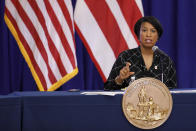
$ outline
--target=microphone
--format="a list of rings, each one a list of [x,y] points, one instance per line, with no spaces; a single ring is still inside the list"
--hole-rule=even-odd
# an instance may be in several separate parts
[[[158,48],[158,46],[153,46],[152,49],[154,53]]]
[[[153,45],[152,50],[154,53],[155,51],[160,53],[163,54],[165,53],[157,47],[159,46],[154,46]]]
[[[162,51],[157,47],[159,46],[153,46],[152,49],[154,53],[155,51],[161,53],[159,54],[164,54],[163,51]],[[161,71],[162,69],[161,78],[163,83],[163,61],[161,55],[159,55],[160,57],[160,59],[161,63],[160,61],[161,65]]]

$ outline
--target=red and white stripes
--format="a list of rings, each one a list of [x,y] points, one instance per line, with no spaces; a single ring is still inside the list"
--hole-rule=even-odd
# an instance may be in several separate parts
[[[139,18],[143,16],[143,10],[141,0],[78,0],[76,6],[74,14],[75,27],[77,31],[82,39],[92,59],[100,73],[104,81],[105,81],[108,76],[113,64],[120,52],[124,51],[124,50],[133,48],[137,47],[139,43],[134,33],[133,29],[134,25]]]
[[[76,49],[74,39],[73,14],[73,10],[71,0],[22,0],[6,0],[5,7],[5,20],[9,28],[13,34],[31,70],[36,82],[38,86],[41,91],[51,91],[56,89],[64,83],[70,79],[78,73],[76,57]]]

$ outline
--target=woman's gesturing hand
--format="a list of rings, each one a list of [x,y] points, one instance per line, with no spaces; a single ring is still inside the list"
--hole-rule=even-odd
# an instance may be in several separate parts
[[[129,66],[132,65],[128,62],[127,61],[126,66],[123,67],[120,71],[119,77],[123,80],[129,77],[129,76],[134,74],[134,72],[130,72],[130,70]]]
[[[115,82],[120,85],[121,84],[123,83],[124,79],[125,79],[134,74],[134,72],[130,72],[130,68],[128,67],[131,65],[128,61],[126,64],[127,65],[123,67],[120,71],[119,76],[116,77]]]

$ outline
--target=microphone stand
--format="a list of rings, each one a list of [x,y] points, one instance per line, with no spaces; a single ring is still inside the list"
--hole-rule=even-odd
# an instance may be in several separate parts
[[[160,55],[161,62],[161,66],[162,72],[161,77],[163,83],[163,64],[162,57]]]
[[[161,67],[162,72],[161,77],[162,83],[163,81],[163,61],[161,55],[162,51],[160,50],[159,50],[158,46],[153,46],[152,49],[154,53],[156,51],[160,53],[159,57],[160,55]]]

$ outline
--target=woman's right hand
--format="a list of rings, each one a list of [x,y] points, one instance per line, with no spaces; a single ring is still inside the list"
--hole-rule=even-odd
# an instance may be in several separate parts
[[[126,64],[127,65],[123,67],[120,71],[119,76],[117,76],[115,80],[117,84],[122,84],[124,80],[125,79],[134,74],[134,72],[130,72],[130,68],[128,67],[131,65],[128,61]]]
[[[134,72],[130,72],[130,68],[128,67],[131,65],[128,61],[126,64],[127,65],[123,67],[120,71],[119,77],[123,80],[134,74]]]

